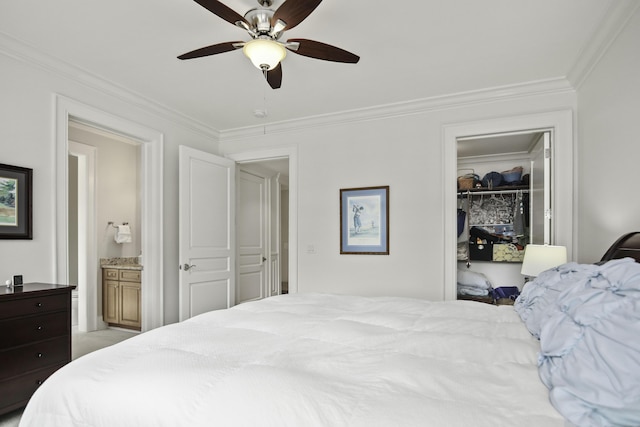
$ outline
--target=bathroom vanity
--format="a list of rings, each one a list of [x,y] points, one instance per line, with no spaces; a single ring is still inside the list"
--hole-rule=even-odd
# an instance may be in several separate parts
[[[141,284],[142,266],[138,264],[136,258],[110,258],[101,260],[103,291],[103,318],[110,326],[114,326],[137,330],[141,330]]]

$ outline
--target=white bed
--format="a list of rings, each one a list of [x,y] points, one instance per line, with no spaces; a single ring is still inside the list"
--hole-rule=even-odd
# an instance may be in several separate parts
[[[372,298],[317,294],[283,295],[197,316],[185,322],[160,328],[75,360],[49,378],[30,400],[21,422],[21,427],[74,426],[280,426],[543,426],[548,427],[569,425],[550,403],[548,389],[541,383],[538,372],[539,341],[529,333],[512,306],[495,306],[469,301],[435,302],[403,298]]]

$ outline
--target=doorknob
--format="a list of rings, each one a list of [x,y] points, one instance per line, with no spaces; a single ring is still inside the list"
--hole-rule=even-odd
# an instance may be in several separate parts
[[[182,268],[186,271],[190,271],[188,270],[192,269],[196,267],[196,265],[191,265],[187,263],[186,263],[180,268]]]
[[[262,258],[262,262],[268,261],[267,260],[267,258],[263,256]]]

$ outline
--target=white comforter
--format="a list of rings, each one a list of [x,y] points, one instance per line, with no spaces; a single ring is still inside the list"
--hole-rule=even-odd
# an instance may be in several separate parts
[[[549,403],[547,389],[539,380],[537,368],[538,341],[531,336],[511,306],[498,307],[467,301],[437,302],[400,298],[367,298],[333,295],[303,294],[280,296],[204,314],[184,322],[156,329],[74,361],[50,377],[31,399],[21,421],[21,427],[73,426],[116,427],[135,426],[368,426],[565,426],[564,420]]]

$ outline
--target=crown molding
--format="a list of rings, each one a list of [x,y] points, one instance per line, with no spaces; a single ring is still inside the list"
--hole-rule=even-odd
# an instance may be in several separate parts
[[[574,89],[565,77],[502,86],[427,98],[354,110],[337,112],[288,121],[277,122],[261,125],[220,131],[220,142],[226,142],[248,138],[253,138],[261,135],[283,133],[310,128],[382,119],[424,113],[424,112],[469,106],[487,102],[512,99],[537,95],[566,92],[573,92]]]
[[[612,3],[603,19],[595,30],[592,36],[585,44],[580,52],[576,61],[567,76],[569,81],[576,89],[579,89],[619,35],[626,26],[631,18],[640,8],[640,3],[636,0],[618,0]]]
[[[186,128],[205,137],[219,141],[220,135],[219,131],[173,109],[113,82],[47,54],[5,33],[0,32],[0,53],[24,63],[86,87],[108,95],[130,105],[135,106],[150,112],[181,127]]]

